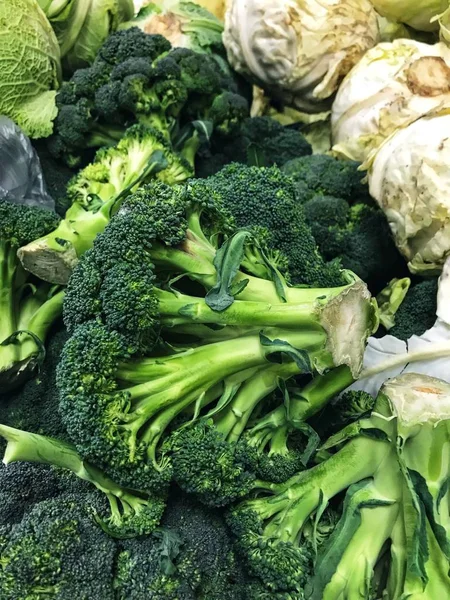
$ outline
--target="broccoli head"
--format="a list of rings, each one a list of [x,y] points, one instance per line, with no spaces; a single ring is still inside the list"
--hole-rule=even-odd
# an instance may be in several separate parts
[[[436,320],[438,282],[438,278],[431,278],[426,280],[420,281],[411,287],[406,294],[405,298],[396,313],[394,319],[394,325],[388,332],[394,336],[405,341],[414,335],[420,336],[428,329],[432,327]]]

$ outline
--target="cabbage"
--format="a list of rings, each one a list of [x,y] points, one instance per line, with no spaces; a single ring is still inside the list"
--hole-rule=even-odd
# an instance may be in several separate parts
[[[376,14],[369,0],[230,0],[227,6],[223,39],[231,65],[236,70],[286,104],[307,111],[319,112],[328,108],[330,98],[336,90],[341,80],[362,55],[378,41],[378,24]]]
[[[383,16],[391,20],[402,22],[420,31],[430,31],[437,30],[438,25],[433,19],[439,15],[447,9],[449,5],[448,0],[372,0],[372,3],[377,11]]]
[[[0,22],[1,26],[0,47],[1,66],[0,73],[0,112],[13,120],[29,137],[37,138],[50,136],[53,128],[52,122],[57,113],[55,98],[61,75],[59,48],[54,32],[36,0],[2,0],[0,4]]]
[[[92,63],[99,49],[110,34],[117,29],[120,23],[132,18],[134,11],[133,0],[39,0],[40,4],[54,29],[60,46],[61,56],[65,71],[72,72],[79,68],[85,67]]]
[[[361,60],[350,72],[342,83],[332,107],[332,131],[333,151],[338,156],[363,161],[391,134],[400,127],[404,127],[433,110],[450,103],[450,50],[443,42],[431,45],[411,40],[402,39],[389,43],[381,43],[369,50]]]
[[[222,38],[223,24],[220,20],[207,10],[195,3],[185,0],[162,0],[157,5],[152,3],[143,7],[135,18],[130,21],[121,24],[120,29],[138,27],[148,34],[160,34],[167,38],[171,43],[173,47],[184,47],[200,53],[207,53],[215,51],[223,52]]]
[[[409,270],[414,273],[430,274],[439,273],[446,258],[450,253],[450,104],[448,110],[422,118],[389,137],[367,162],[369,170],[369,192],[383,210],[388,220],[398,247],[408,261]]]

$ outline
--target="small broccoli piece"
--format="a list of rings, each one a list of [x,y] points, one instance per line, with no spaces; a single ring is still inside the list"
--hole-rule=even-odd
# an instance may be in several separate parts
[[[14,204],[0,199],[0,387],[2,392],[6,392],[22,384],[42,361],[45,354],[44,345],[48,333],[52,325],[62,313],[63,292],[30,276],[22,267],[17,257],[17,252],[20,247],[46,234],[58,226],[59,218],[55,213],[40,208]]]
[[[33,237],[34,241],[26,245],[23,242],[18,255],[25,268],[45,280],[55,283],[66,283],[79,256],[91,246],[97,234],[101,232],[109,221],[111,214],[118,210],[121,201],[129,191],[141,183],[155,177],[169,184],[178,183],[192,175],[191,167],[184,159],[173,152],[162,134],[157,130],[141,125],[136,125],[129,128],[124,136],[115,147],[99,150],[94,161],[78,173],[69,183],[67,191],[71,204],[64,218],[55,229],[46,235]]]
[[[285,163],[282,168],[283,172],[293,179],[299,190],[299,197],[304,202],[317,194],[343,198],[352,203],[370,201],[367,186],[362,183],[364,176],[358,169],[359,162],[339,160],[329,156],[316,154],[309,156],[301,156]]]
[[[412,286],[408,291],[403,302],[396,313],[394,320],[394,325],[389,331],[390,334],[398,338],[406,341],[413,335],[422,335],[425,331],[433,326],[436,320],[437,300],[438,282],[438,278],[433,278],[421,281]]]
[[[230,92],[225,92],[215,97],[208,111],[206,116],[213,122],[214,128],[219,134],[230,135],[234,135],[239,129],[243,120],[248,116],[249,110],[248,102],[243,96]]]
[[[151,495],[144,491],[137,491],[139,482],[136,478],[131,489],[119,486],[99,469],[80,457],[73,445],[56,439],[20,430],[0,424],[0,436],[6,440],[7,444],[3,461],[6,465],[18,461],[26,461],[49,465],[70,471],[83,481],[88,482],[103,493],[97,496],[100,500],[92,507],[96,520],[107,533],[114,537],[125,538],[145,535],[152,532],[160,522],[165,506],[165,500],[161,489],[155,494]],[[73,489],[73,482],[68,478],[69,487],[65,489]],[[75,485],[75,491],[79,494],[80,487]]]
[[[45,359],[40,367],[38,376],[25,383],[21,389],[4,395],[0,393],[0,423],[21,429],[67,440],[67,435],[58,410],[59,398],[56,383],[56,368],[59,361],[63,347],[69,335],[62,327],[57,330],[53,332],[49,338]]]
[[[0,586],[2,597],[14,600],[22,600],[26,598],[52,598],[64,600],[95,598],[99,600],[114,600],[113,576],[115,553],[115,542],[105,534],[89,514],[86,506],[80,505],[80,498],[68,496],[39,502],[26,514],[20,524],[13,528],[0,553]]]

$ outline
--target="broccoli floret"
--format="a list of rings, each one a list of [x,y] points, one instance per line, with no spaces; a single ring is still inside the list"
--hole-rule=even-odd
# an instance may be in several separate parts
[[[17,257],[17,250],[23,245],[33,241],[57,227],[60,219],[54,212],[35,207],[13,204],[0,199],[0,389],[5,392],[22,384],[42,361],[45,354],[44,345],[48,333],[52,325],[61,314],[64,292],[32,277],[22,267]]]
[[[174,184],[182,181],[192,175],[191,167],[184,159],[173,152],[162,134],[157,130],[141,125],[136,125],[129,128],[124,136],[115,147],[99,150],[94,161],[78,173],[69,183],[67,191],[71,204],[64,218],[55,229],[43,237],[37,235],[30,244],[18,244],[23,246],[19,252],[19,257],[25,268],[45,280],[55,283],[67,283],[69,277],[78,257],[90,247],[98,233],[102,231],[126,194],[137,185],[155,177],[169,184]]]
[[[338,259],[344,268],[351,270],[367,283],[370,289],[375,292],[380,291],[390,279],[407,271],[406,264],[397,249],[386,218],[382,211],[373,204],[361,202],[358,196],[349,201],[341,197],[316,194],[304,203],[305,216],[323,259],[330,261]]]
[[[222,171],[206,180],[191,180],[188,187],[189,193],[199,196],[209,189],[209,194],[218,198],[234,217],[238,227],[247,228],[257,228],[260,238],[269,254],[278,253],[278,262],[277,267],[294,284],[306,284],[319,287],[328,287],[342,284],[344,279],[339,262],[325,263],[317,249],[316,243],[306,222],[303,208],[299,202],[292,181],[276,167],[265,168],[249,167],[236,163],[225,167]],[[259,259],[261,269],[263,261]]]
[[[448,566],[443,569],[446,540],[444,530],[448,525],[447,511],[440,516],[436,508],[440,501],[440,486],[446,480],[447,472],[436,475],[427,457],[432,448],[436,450],[439,462],[447,450],[436,439],[448,429],[447,417],[442,418],[442,403],[448,400],[449,384],[422,375],[406,374],[391,380],[384,385],[377,398],[373,412],[330,438],[322,447],[336,451],[328,459],[280,484],[258,482],[259,494],[229,509],[228,522],[236,538],[237,548],[251,575],[259,579],[268,593],[288,593],[287,597],[302,598],[302,594],[315,600],[350,597],[356,594],[377,598],[390,594],[389,590],[412,591],[416,583],[421,591],[429,577],[437,576],[435,593],[445,594],[449,587]],[[428,551],[416,553],[417,561],[413,566],[408,559],[409,553],[421,534]],[[384,556],[387,562],[382,580],[378,580],[374,571],[387,546],[396,550]],[[334,512],[344,491],[347,495],[338,516]],[[431,401],[436,408],[425,414],[423,406]],[[330,515],[323,513],[329,503],[335,503]]]
[[[402,304],[400,306],[394,317],[394,325],[389,331],[390,334],[405,341],[414,335],[420,336],[428,329],[432,327],[436,321],[438,278],[432,278],[417,283],[409,289]]]
[[[296,158],[310,155],[312,151],[311,147],[302,134],[294,129],[282,125],[269,117],[257,117],[243,119],[244,113],[240,110],[240,118],[236,127],[230,130],[225,128],[214,131],[209,149],[204,155],[200,152],[197,160],[196,169],[198,176],[204,177],[215,174],[221,167],[232,162],[237,162],[254,166],[271,166],[276,165],[280,167],[289,161]]]
[[[69,471],[81,480],[90,484],[103,493],[92,496],[98,500],[92,503],[92,510],[96,520],[103,530],[114,537],[127,538],[149,534],[157,527],[163,514],[165,506],[165,498],[161,489],[155,494],[151,495],[144,491],[137,491],[139,482],[136,478],[131,489],[119,486],[99,469],[80,457],[73,445],[60,440],[20,430],[0,424],[0,435],[7,443],[3,461],[6,465],[20,460],[48,465]],[[61,488],[68,492],[85,493],[85,487],[74,484],[71,478],[62,479]]]
[[[20,522],[25,514],[38,502],[61,495],[60,480],[57,471],[45,465],[28,463],[13,463],[7,466],[0,464],[0,525],[16,524]]]
[[[22,600],[26,598],[56,598],[62,600],[83,599],[114,600],[113,577],[115,554],[116,550],[114,541],[103,532],[90,515],[86,506],[80,505],[80,498],[68,496],[55,499],[45,500],[35,505],[12,530],[0,553],[0,586],[2,597],[14,600]]]
[[[304,202],[317,194],[343,198],[353,203],[357,201],[363,202],[370,199],[367,186],[362,183],[364,176],[359,170],[359,162],[339,160],[329,156],[316,154],[309,156],[302,156],[285,163],[282,168],[283,172],[294,180],[298,188],[301,197]]]

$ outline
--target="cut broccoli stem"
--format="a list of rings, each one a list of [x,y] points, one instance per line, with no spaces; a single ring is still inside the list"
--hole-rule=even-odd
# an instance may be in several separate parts
[[[16,331],[16,314],[17,306],[14,297],[17,286],[15,281],[17,268],[16,251],[10,248],[8,243],[0,241],[0,313],[1,317],[0,322],[0,343],[11,336]]]
[[[407,542],[404,521],[400,518],[394,523],[391,534],[391,544],[389,550],[391,562],[391,566],[389,570],[386,586],[387,593],[389,598],[400,598],[402,594],[407,570]]]
[[[279,302],[274,304],[263,301],[258,302],[237,300],[224,311],[218,312],[211,309],[203,299],[180,294],[178,295],[161,290],[154,290],[159,302],[159,311],[162,316],[162,323],[169,326],[185,325],[190,323],[219,324],[230,326],[243,326],[293,328],[304,328],[314,330],[321,327],[320,311],[322,306],[326,307],[326,302],[339,295],[347,288],[331,288],[327,290],[313,290],[305,288],[299,290],[297,295],[300,302],[296,304]]]

